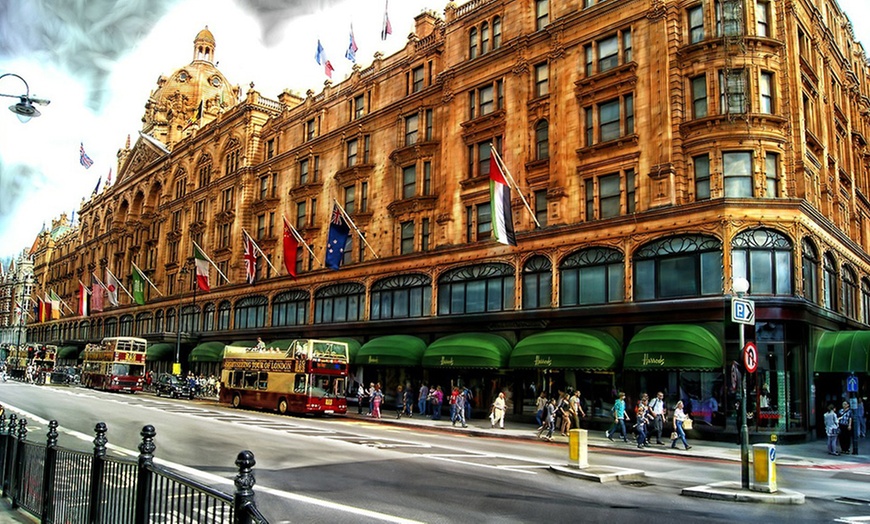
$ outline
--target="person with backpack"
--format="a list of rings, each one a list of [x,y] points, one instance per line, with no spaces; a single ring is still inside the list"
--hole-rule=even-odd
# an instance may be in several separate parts
[[[606,437],[613,442],[613,435],[618,427],[623,441],[627,443],[627,435],[625,421],[627,415],[626,411],[625,394],[624,392],[619,392],[618,396],[613,405],[611,412],[614,421],[610,429],[605,432]]]

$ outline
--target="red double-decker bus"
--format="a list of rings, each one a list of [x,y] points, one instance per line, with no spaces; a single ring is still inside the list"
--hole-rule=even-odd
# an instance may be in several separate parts
[[[220,401],[236,407],[250,407],[276,410],[280,413],[317,414],[346,414],[347,404],[344,395],[348,370],[348,345],[343,342],[304,339],[293,341],[287,351],[227,346],[224,353],[220,392]]]
[[[131,337],[111,337],[103,339],[100,345],[92,344],[87,345],[83,353],[83,364],[81,376],[81,383],[87,387],[101,390],[135,392],[143,389],[147,343],[146,339]]]

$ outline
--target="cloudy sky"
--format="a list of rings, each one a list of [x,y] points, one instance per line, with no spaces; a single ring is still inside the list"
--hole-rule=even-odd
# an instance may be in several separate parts
[[[6,260],[29,247],[42,227],[64,212],[69,216],[93,190],[99,178],[104,183],[110,167],[116,177],[116,153],[130,134],[135,142],[148,96],[160,75],[168,75],[193,60],[193,37],[207,25],[216,38],[216,59],[223,74],[244,93],[252,81],[263,96],[275,99],[284,88],[302,94],[309,89],[319,92],[326,77],[313,59],[318,37],[336,70],[332,78],[337,82],[350,72],[351,64],[344,56],[352,23],[358,47],[357,61],[365,68],[376,51],[389,55],[401,48],[413,26],[413,16],[428,8],[442,16],[447,0],[390,0],[389,15],[394,33],[384,43],[380,38],[385,0],[1,0],[0,9],[0,74],[15,73],[27,80],[31,95],[52,100],[50,106],[38,107],[43,115],[23,125],[9,112],[0,113],[0,260]],[[838,0],[855,27],[857,37],[870,50],[870,0]],[[0,93],[24,94],[24,84],[15,77],[0,79]],[[95,164],[88,170],[80,165],[78,151],[81,142]],[[4,106],[14,103],[15,99],[3,98]]]

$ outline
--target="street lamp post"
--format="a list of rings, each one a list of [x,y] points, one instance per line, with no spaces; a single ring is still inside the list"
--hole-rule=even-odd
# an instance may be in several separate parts
[[[747,421],[747,399],[746,401],[747,390],[746,377],[747,373],[745,368],[741,374],[741,399],[740,416],[741,420],[740,437],[741,479],[742,489],[750,489],[749,456],[749,433]],[[743,298],[749,289],[749,283],[747,279],[742,277],[732,279],[732,291],[737,294],[738,298]],[[740,352],[744,352],[745,342],[744,323],[739,323],[739,336]]]
[[[9,110],[16,114],[19,120],[23,123],[27,123],[31,118],[40,116],[42,114],[32,104],[36,104],[45,106],[49,104],[51,100],[35,98],[31,96],[29,90],[29,86],[25,80],[20,76],[14,73],[7,73],[0,75],[0,79],[7,77],[13,77],[17,78],[23,82],[25,87],[25,94],[17,95],[8,94],[0,92],[0,96],[19,99],[18,103],[9,106]]]
[[[193,263],[193,259],[189,259],[187,264],[181,268],[178,275],[179,287],[179,300],[177,305],[176,326],[176,358],[173,367],[173,374],[180,375],[181,373],[180,350],[180,344],[182,320],[182,310],[181,306],[184,292],[183,289],[184,276],[190,273],[188,269],[188,265]],[[196,289],[194,286],[193,295],[194,319],[195,317],[195,311]]]

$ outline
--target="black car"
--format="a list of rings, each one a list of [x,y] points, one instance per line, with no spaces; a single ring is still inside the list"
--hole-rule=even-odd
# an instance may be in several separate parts
[[[179,379],[177,376],[167,373],[163,373],[159,375],[154,383],[154,387],[158,396],[165,395],[175,398],[184,398],[193,399],[194,395],[188,385],[187,381]]]
[[[79,384],[80,380],[79,374],[76,368],[71,366],[60,366],[62,367],[57,367],[51,372],[50,379],[50,384],[66,384],[68,385]]]

